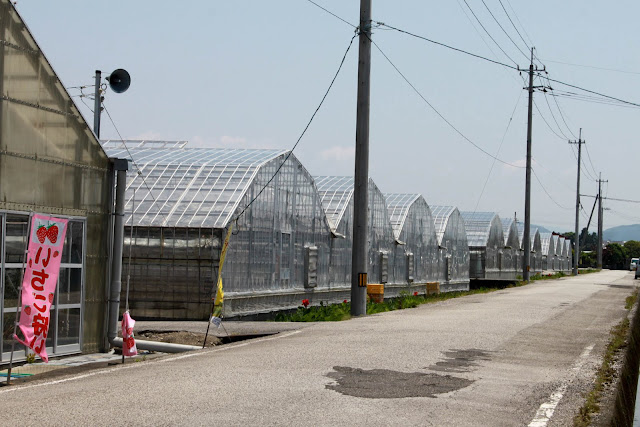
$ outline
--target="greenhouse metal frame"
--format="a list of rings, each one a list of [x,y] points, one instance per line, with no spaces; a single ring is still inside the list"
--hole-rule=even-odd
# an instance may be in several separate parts
[[[469,290],[470,280],[469,274],[470,254],[465,225],[462,217],[459,211],[456,207],[448,206],[431,206],[431,210],[434,221],[439,248],[438,269],[438,277],[441,291],[448,291]]]

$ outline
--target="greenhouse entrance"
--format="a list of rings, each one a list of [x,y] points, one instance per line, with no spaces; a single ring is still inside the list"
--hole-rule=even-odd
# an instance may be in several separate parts
[[[58,282],[51,311],[51,319],[46,345],[47,352],[53,356],[80,352],[82,341],[82,317],[84,294],[84,275],[86,236],[86,219],[73,217],[69,219]],[[13,340],[14,323],[18,309],[18,295],[27,241],[29,213],[0,211],[0,291],[0,325],[2,332],[0,339],[0,364],[9,362]],[[14,360],[24,360],[26,356],[24,345],[15,342]]]

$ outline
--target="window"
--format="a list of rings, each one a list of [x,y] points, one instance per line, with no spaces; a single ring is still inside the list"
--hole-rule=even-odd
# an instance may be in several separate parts
[[[86,220],[82,218],[69,218],[60,271],[53,304],[51,308],[51,321],[47,341],[47,353],[52,356],[81,352],[81,347],[83,302],[84,298],[84,270],[86,239]],[[13,341],[12,337],[18,308],[18,293],[23,272],[23,264],[27,240],[29,215],[25,213],[5,212],[0,210],[0,290],[0,325],[2,332],[0,339],[0,361],[5,362],[9,360]],[[14,360],[25,359],[24,346],[15,342]]]

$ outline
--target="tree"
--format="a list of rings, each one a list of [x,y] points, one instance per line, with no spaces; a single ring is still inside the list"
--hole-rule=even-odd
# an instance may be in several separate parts
[[[627,257],[632,258],[640,258],[640,242],[634,240],[630,240],[624,243],[624,248],[626,252]]]
[[[624,247],[617,243],[610,243],[603,249],[603,265],[604,265],[611,269],[626,269],[626,263],[627,255]]]

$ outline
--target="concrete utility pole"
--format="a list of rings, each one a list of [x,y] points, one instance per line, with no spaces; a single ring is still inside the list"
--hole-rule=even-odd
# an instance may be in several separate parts
[[[602,266],[603,234],[603,217],[602,194],[602,183],[607,181],[603,181],[601,178],[601,172],[598,181],[599,186],[598,195],[598,200],[599,204],[598,209],[598,232],[597,257],[597,268],[602,270]]]
[[[531,186],[531,156],[532,134],[532,117],[533,95],[534,91],[537,87],[533,86],[534,71],[543,71],[534,66],[533,62],[534,54],[534,48],[531,48],[531,62],[528,70],[529,78],[529,85],[527,89],[529,93],[528,108],[527,145],[526,164],[526,177],[525,200],[525,215],[523,241],[524,254],[523,261],[523,280],[528,282],[530,277],[530,253],[531,249],[530,238],[530,224]]]
[[[354,187],[354,211],[353,234],[351,304],[351,315],[356,316],[366,315],[366,294],[368,263],[368,204],[369,130],[370,92],[371,33],[371,0],[361,0],[359,35],[359,51],[356,137]]]
[[[580,127],[579,137],[578,141],[569,141],[569,144],[578,144],[578,156],[577,179],[576,209],[575,216],[574,257],[574,263],[572,273],[574,276],[578,275],[579,253],[580,253],[579,242],[579,220],[580,198],[580,184],[581,162],[581,146],[586,142],[581,139],[581,129]]]

